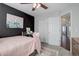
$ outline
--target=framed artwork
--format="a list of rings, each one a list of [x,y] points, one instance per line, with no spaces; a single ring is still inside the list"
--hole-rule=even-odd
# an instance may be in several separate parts
[[[23,18],[18,16],[7,13],[6,20],[7,29],[8,28],[23,28]]]

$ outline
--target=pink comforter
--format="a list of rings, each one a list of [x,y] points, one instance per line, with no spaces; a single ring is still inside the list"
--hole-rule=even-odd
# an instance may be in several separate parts
[[[26,55],[27,56],[34,52],[35,48],[39,54],[40,53],[41,45],[40,46],[40,41],[36,38],[29,37],[23,36],[17,36],[13,37],[1,38],[0,39],[0,55],[3,56],[22,56]]]

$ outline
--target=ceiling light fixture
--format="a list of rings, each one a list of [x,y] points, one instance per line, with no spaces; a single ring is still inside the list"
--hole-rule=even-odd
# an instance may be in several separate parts
[[[33,7],[35,8],[39,8],[41,6],[40,3],[33,3]]]
[[[35,8],[39,8],[41,5],[38,3],[37,2],[37,7]]]
[[[35,3],[33,3],[33,7],[35,8],[37,4]]]

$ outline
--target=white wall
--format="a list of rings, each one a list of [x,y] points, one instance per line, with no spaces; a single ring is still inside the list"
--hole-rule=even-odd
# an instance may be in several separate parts
[[[40,20],[39,23],[39,28],[40,38],[42,42],[48,42],[48,23],[46,19],[42,20]]]
[[[34,28],[36,33],[37,32],[39,31],[39,17],[35,17],[35,21],[34,24],[35,22],[34,27],[36,28]]]
[[[60,46],[60,33],[61,35],[60,30],[60,21],[59,17],[55,17],[49,16],[47,17],[43,16],[39,16],[41,17],[36,17],[35,20],[35,31],[40,33],[40,38],[42,42],[45,42],[49,44],[54,45]]]
[[[79,4],[78,6],[72,7],[71,20],[71,37],[79,37]]]

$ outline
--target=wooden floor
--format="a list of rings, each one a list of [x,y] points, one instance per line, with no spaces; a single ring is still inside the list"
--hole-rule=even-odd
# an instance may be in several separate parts
[[[71,56],[71,53],[67,50],[63,48],[58,46],[50,45],[46,43],[42,43],[41,46],[42,46],[41,51],[41,53],[39,55],[36,51],[32,54],[30,55],[32,56]]]

